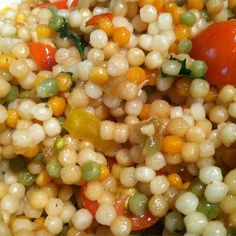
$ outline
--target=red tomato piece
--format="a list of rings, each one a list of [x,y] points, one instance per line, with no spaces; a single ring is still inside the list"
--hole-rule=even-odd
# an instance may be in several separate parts
[[[160,219],[154,216],[148,211],[143,215],[141,216],[135,216],[131,214],[127,211],[125,207],[125,203],[128,197],[128,193],[127,190],[124,190],[119,199],[116,201],[115,206],[118,217],[119,215],[123,215],[127,216],[130,220],[132,225],[132,231],[136,231],[145,229],[150,227],[156,223],[156,222]]]
[[[44,70],[51,70],[51,69],[56,63],[55,58],[56,48],[51,46],[47,44],[41,43],[29,42],[31,43],[28,43],[30,54],[31,56],[39,67]]]
[[[59,1],[50,3],[47,3],[39,5],[40,8],[46,8],[51,6],[55,6],[58,10],[61,9],[68,9],[67,0],[63,0]]]
[[[111,170],[113,165],[117,163],[117,162],[115,157],[106,157],[107,161],[107,165],[109,169],[110,170]]]
[[[106,18],[110,19],[111,21],[113,18],[113,14],[111,13],[105,13],[97,15],[94,16],[86,22],[86,26],[90,26],[97,25],[101,19]]]
[[[82,188],[81,186],[80,193],[80,198],[82,202],[84,207],[88,210],[89,210],[91,214],[95,217],[96,212],[99,207],[99,203],[97,201],[93,201],[87,198],[84,193],[85,189],[85,186],[83,186]]]
[[[193,38],[192,42],[193,46],[190,55],[192,58],[202,60],[207,64],[208,70],[206,76],[207,81],[211,84],[219,86],[228,85],[226,84],[236,85],[236,21],[226,21],[212,24]]]

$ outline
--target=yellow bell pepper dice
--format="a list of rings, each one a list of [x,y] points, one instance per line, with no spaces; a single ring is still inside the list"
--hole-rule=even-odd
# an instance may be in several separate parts
[[[88,141],[92,143],[98,151],[102,151],[106,154],[112,152],[117,149],[117,144],[113,141],[102,140],[100,136],[100,130],[99,132],[101,120],[98,117],[83,110],[78,108],[73,108],[64,123],[64,127],[72,136],[80,139],[84,141]]]

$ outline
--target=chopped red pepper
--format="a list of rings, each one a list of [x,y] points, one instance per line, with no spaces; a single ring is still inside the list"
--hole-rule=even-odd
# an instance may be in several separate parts
[[[78,3],[78,0],[72,0],[72,1],[68,6],[68,1],[66,0],[60,0],[62,1],[53,2],[42,4],[39,6],[42,8],[46,8],[50,6],[55,6],[58,10],[61,9],[67,9],[73,7],[77,7]]]
[[[105,13],[97,15],[96,15],[91,18],[86,22],[86,26],[90,26],[97,25],[101,19],[108,18],[110,20],[114,19],[113,18],[113,14],[111,13]]]
[[[28,43],[29,48],[31,57],[33,58],[36,63],[40,68],[40,69],[47,70],[51,70],[51,69],[56,63],[55,58],[56,48],[52,46],[47,44],[41,43],[29,42],[31,43]]]
[[[42,4],[39,6],[42,8],[46,8],[51,6],[55,6],[58,10],[61,9],[68,9],[67,0],[60,0],[62,1],[53,2]]]

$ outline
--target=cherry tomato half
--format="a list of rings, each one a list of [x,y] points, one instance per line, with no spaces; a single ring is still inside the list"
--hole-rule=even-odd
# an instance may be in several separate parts
[[[135,216],[128,212],[125,207],[125,203],[129,195],[128,194],[128,190],[124,190],[121,194],[119,198],[115,201],[114,205],[118,216],[123,215],[127,216],[130,220],[132,225],[132,231],[136,231],[145,229],[150,227],[156,223],[159,219],[151,214],[148,210],[144,215],[140,216]],[[92,201],[87,198],[84,194],[85,187],[83,185],[80,190],[80,200],[81,200],[84,207],[90,211],[93,216],[95,216],[97,210],[100,204],[96,201]]]
[[[208,70],[206,76],[207,81],[211,84],[219,86],[222,86],[227,84],[236,85],[236,21],[227,21],[223,22],[215,23],[211,25],[197,35],[192,41],[193,46],[190,54],[192,58],[202,60],[207,64]]]

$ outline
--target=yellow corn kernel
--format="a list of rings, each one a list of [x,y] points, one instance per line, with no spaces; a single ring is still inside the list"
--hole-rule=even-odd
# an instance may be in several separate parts
[[[27,148],[22,154],[24,156],[28,158],[32,158],[38,154],[39,150],[39,145],[35,145],[35,146]]]
[[[37,33],[39,38],[50,38],[52,36],[53,32],[52,30],[48,25],[44,24],[41,24],[37,25],[36,29],[35,29]]]
[[[16,22],[17,23],[24,23],[26,21],[26,17],[25,14],[21,13],[18,13],[16,16],[16,20],[15,18]]]
[[[62,72],[60,73],[57,75],[56,74],[55,80],[57,84],[58,88],[58,90],[64,92],[68,90],[69,90],[72,85],[72,80],[71,75],[67,73]]]
[[[176,38],[176,42],[177,41],[179,42],[180,40],[188,38],[190,35],[190,31],[189,27],[186,26],[182,24],[177,25],[174,29],[175,34]]]
[[[55,96],[51,97],[48,101],[48,104],[51,108],[53,112],[53,115],[58,117],[59,116],[63,115],[65,109],[66,103],[65,98],[57,96]]]
[[[175,174],[170,174],[167,176],[168,182],[169,180],[170,185],[178,189],[179,190],[183,189],[183,183],[182,179],[179,174],[173,173]]]
[[[195,9],[200,11],[201,10],[204,8],[204,0],[187,0],[187,5],[188,9]]]
[[[112,23],[109,19],[105,18],[104,18],[100,20],[98,24],[98,28],[99,28],[104,31],[107,35],[107,36],[111,36],[113,34],[114,30],[113,24]]]
[[[109,168],[105,165],[101,164],[100,166],[101,170],[101,173],[99,179],[100,181],[104,180],[108,177],[110,173]]]
[[[15,128],[17,124],[17,122],[20,118],[20,117],[17,110],[15,109],[11,109],[9,110],[8,111],[8,117],[6,122],[8,127],[13,128]]]
[[[36,184],[42,187],[47,185],[52,181],[52,177],[48,175],[47,171],[45,170],[41,172],[36,179]]]
[[[89,80],[97,84],[104,84],[108,81],[109,77],[107,70],[103,67],[102,66],[98,66],[93,68],[92,68],[89,75]]]
[[[0,68],[3,69],[8,69],[11,64],[15,59],[15,57],[11,54],[3,54],[1,55],[0,56]]]
[[[172,15],[174,24],[179,24],[180,22],[180,15],[185,11],[184,8],[180,7],[177,7],[172,10]]]

